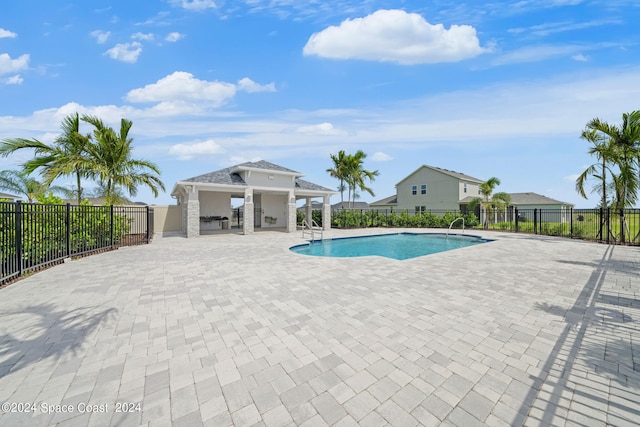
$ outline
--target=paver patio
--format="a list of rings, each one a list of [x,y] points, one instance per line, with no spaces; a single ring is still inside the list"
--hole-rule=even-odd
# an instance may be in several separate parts
[[[288,247],[303,242],[298,233],[263,232],[248,236],[228,234],[196,238],[158,238],[150,245],[122,249],[65,263],[0,289],[0,402],[8,402],[0,413],[0,425],[105,425],[246,426],[326,425],[401,426],[424,425],[638,425],[640,409],[640,249],[537,236],[473,232],[496,240],[490,243],[404,261],[373,257],[345,259],[310,257],[289,252]],[[392,230],[331,231],[328,237],[387,232]]]

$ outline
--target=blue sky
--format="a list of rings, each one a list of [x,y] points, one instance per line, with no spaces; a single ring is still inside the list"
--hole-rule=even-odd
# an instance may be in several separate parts
[[[168,191],[156,199],[143,187],[134,199],[156,204],[173,204],[169,194],[175,181],[259,158],[305,173],[305,179],[334,189],[338,183],[327,175],[331,152],[364,150],[368,155],[364,166],[381,172],[372,186],[377,196],[361,195],[364,202],[395,194],[395,184],[423,163],[457,171],[482,179],[497,177],[503,182],[496,191],[538,193],[583,207],[596,206],[598,197],[594,193],[585,201],[575,191],[575,177],[594,161],[587,154],[588,144],[578,138],[585,124],[594,117],[619,124],[622,113],[640,109],[640,3],[636,0],[506,0],[455,2],[440,0],[407,1],[303,0],[224,0],[70,1],[30,0],[3,3],[0,26],[0,139],[18,137],[53,141],[65,116],[75,112],[97,115],[115,129],[123,116],[133,121],[135,156],[158,163]],[[27,153],[0,160],[0,168],[12,169],[31,156]],[[71,185],[72,179],[61,179],[58,184]]]

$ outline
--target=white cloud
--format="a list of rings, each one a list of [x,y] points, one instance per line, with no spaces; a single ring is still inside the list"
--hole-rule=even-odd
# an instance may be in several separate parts
[[[184,35],[178,32],[171,32],[165,37],[165,41],[170,42],[175,42],[185,37],[184,36]]]
[[[594,48],[596,46],[566,45],[539,45],[535,46],[528,46],[503,54],[492,61],[492,65],[504,65],[518,63],[536,62],[545,60],[556,57],[567,56],[572,56],[585,49]]]
[[[137,32],[130,37],[135,40],[149,41],[153,41],[154,39],[154,35],[151,33],[147,33]]]
[[[223,104],[235,95],[236,91],[236,86],[230,83],[215,81],[206,81],[195,78],[191,73],[179,71],[177,71],[151,84],[146,85],[142,88],[132,90],[127,94],[126,99],[132,102],[149,102],[172,101],[180,100],[187,101],[208,101],[218,106]]]
[[[169,154],[177,156],[181,160],[188,160],[198,156],[220,154],[226,151],[212,139],[208,139],[208,140],[190,143],[181,143],[173,145],[169,148]]]
[[[19,85],[23,83],[24,79],[18,74],[5,79],[5,84],[10,85]]]
[[[187,10],[200,11],[208,9],[216,8],[216,3],[212,0],[169,0],[173,4],[179,6]]]
[[[307,135],[332,136],[346,136],[347,132],[343,130],[335,128],[332,123],[325,122],[320,124],[301,126],[296,128],[295,133]]]
[[[0,75],[5,74],[13,73],[28,68],[30,56],[29,54],[24,54],[17,58],[12,60],[8,53],[2,53],[0,56]]]
[[[0,29],[0,38],[13,38],[17,37],[17,34],[11,31],[1,28]]]
[[[107,55],[113,59],[118,60],[124,62],[133,63],[137,62],[137,60],[142,51],[142,45],[138,42],[134,42],[130,43],[125,43],[117,44],[112,48],[106,51],[104,54]]]
[[[90,33],[90,35],[96,39],[98,44],[104,44],[109,38],[112,32],[99,30],[95,30]]]
[[[572,55],[572,59],[576,61],[582,62],[586,62],[590,59],[588,57],[582,54],[578,54],[573,56]]]
[[[405,65],[428,63],[455,62],[474,57],[489,50],[480,46],[475,28],[467,25],[452,25],[447,31],[442,24],[432,25],[421,16],[415,13],[408,13],[402,10],[379,10],[363,18],[347,19],[338,26],[332,26],[312,35],[303,49],[304,55],[316,55],[322,57],[338,59],[356,59],[397,63]]]
[[[373,161],[380,162],[384,162],[393,160],[393,157],[383,152],[375,152],[371,157],[372,162]]]
[[[237,89],[243,91],[250,93],[261,92],[274,92],[276,91],[274,83],[270,83],[265,85],[261,85],[246,77],[241,79],[237,83]]]

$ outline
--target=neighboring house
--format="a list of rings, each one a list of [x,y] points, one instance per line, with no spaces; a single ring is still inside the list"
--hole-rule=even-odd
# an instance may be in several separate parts
[[[348,209],[357,210],[366,210],[370,209],[370,205],[366,202],[349,202],[345,201],[336,203],[331,206],[332,211],[343,210],[350,210]]]
[[[396,195],[378,201],[370,204],[371,208],[383,209],[406,210],[418,212],[435,211],[461,211],[461,204],[465,204],[464,199],[480,197],[479,188],[483,181],[462,173],[427,165],[423,165],[396,184]]]
[[[81,201],[87,201],[94,206],[102,206],[106,204],[106,198],[102,197],[83,197]],[[127,199],[123,199],[122,202],[117,205],[122,206],[147,206],[147,204],[143,202],[134,202]],[[77,198],[71,199],[64,199],[63,201],[65,204],[68,203],[72,205],[78,205]]]
[[[484,181],[459,172],[426,165],[422,165],[396,185],[396,194],[370,204],[371,209],[386,209],[399,211],[420,212],[431,211],[435,212],[454,211],[467,212],[469,203],[475,199],[482,198],[479,190],[480,186]],[[511,200],[506,216],[512,215],[515,207],[521,210],[520,217],[526,219],[533,219],[533,209],[553,210],[556,212],[547,212],[544,220],[561,222],[567,220],[568,214],[573,205],[531,192],[525,193],[510,193]],[[494,212],[496,216],[495,220],[503,220],[505,212],[501,214]]]
[[[508,193],[511,198],[510,209],[517,208],[520,219],[524,219],[533,220],[534,216],[534,209],[542,209],[546,210],[543,220],[549,222],[565,222],[569,220],[570,211],[574,206],[573,204],[560,201],[532,192],[524,193]]]
[[[9,200],[7,201],[13,202],[20,199],[22,198],[19,196],[14,195],[6,193],[0,192],[0,199],[5,200]]]
[[[324,229],[330,228],[330,197],[338,192],[301,179],[303,174],[263,160],[256,162],[249,162],[179,181],[175,185],[171,193],[182,207],[182,231],[189,237],[196,237],[203,231],[222,229],[232,215],[231,198],[244,198],[242,228],[243,234],[252,234],[256,228],[283,228],[290,232],[296,231],[296,200],[305,199],[307,212],[311,215],[311,199],[320,197],[323,201],[322,211]]]

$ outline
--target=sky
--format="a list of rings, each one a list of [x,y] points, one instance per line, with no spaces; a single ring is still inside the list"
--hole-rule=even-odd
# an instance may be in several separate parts
[[[395,194],[395,185],[422,164],[458,171],[482,180],[499,177],[501,192],[533,192],[586,208],[599,203],[595,192],[584,200],[575,190],[575,177],[597,160],[587,154],[589,144],[579,137],[586,123],[596,117],[617,125],[624,114],[640,108],[640,1],[631,0],[480,0],[456,2],[440,0],[196,0],[94,1],[31,0],[3,2],[0,8],[0,139],[19,137],[53,142],[66,115],[77,113],[95,115],[117,130],[121,118],[132,120],[133,156],[157,163],[167,190],[156,198],[143,186],[132,200],[161,205],[177,203],[170,195],[174,182],[258,158],[301,172],[307,180],[336,190],[338,182],[325,172],[331,166],[330,153],[365,151],[365,169],[380,171],[371,186],[376,196],[363,193],[360,200],[370,202]],[[27,152],[0,159],[0,169],[16,169],[33,154]],[[73,178],[60,178],[55,184],[72,186]],[[80,131],[88,134],[92,128],[87,124]]]

